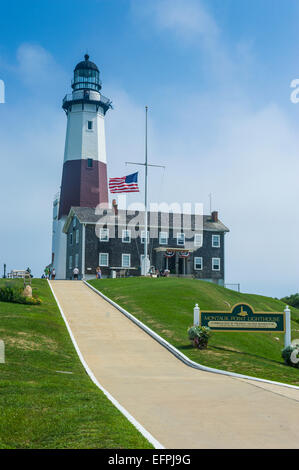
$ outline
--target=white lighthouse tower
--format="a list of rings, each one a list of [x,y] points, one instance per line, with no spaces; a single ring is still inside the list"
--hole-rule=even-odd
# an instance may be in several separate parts
[[[53,222],[52,265],[56,271],[56,279],[66,279],[66,236],[62,230],[71,207],[89,207],[94,208],[101,203],[108,203],[107,167],[104,118],[111,105],[111,101],[100,93],[101,87],[99,68],[90,60],[86,53],[85,60],[77,64],[74,70],[74,78],[72,82],[73,93],[63,99],[63,107],[67,116],[67,127],[60,197],[54,201]]]

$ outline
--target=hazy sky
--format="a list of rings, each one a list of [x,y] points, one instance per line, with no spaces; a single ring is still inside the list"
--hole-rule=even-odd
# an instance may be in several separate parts
[[[0,193],[1,199],[0,274],[5,261],[9,269],[31,267],[34,275],[40,276],[51,258],[51,232],[52,200],[60,185],[63,158],[66,119],[60,103],[64,95],[71,92],[70,84],[74,67],[87,51],[100,69],[104,95],[112,99],[114,107],[106,116],[108,176],[124,176],[137,168],[124,166],[127,160],[140,161],[144,160],[144,106],[149,105],[149,155],[151,162],[166,165],[166,171],[150,169],[150,200],[155,201],[178,202],[204,202],[206,214],[209,210],[209,193],[213,193],[213,208],[231,231],[226,237],[226,282],[241,283],[241,290],[280,297],[299,290],[298,189],[299,161],[299,106],[290,102],[290,82],[299,76],[299,4],[297,0],[145,0],[27,0],[6,2],[1,5],[0,30],[0,77],[6,85],[6,104],[0,104]],[[138,198],[131,194],[129,202]]]

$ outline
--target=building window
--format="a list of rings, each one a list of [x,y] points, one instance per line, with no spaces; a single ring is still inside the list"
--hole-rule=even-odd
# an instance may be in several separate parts
[[[73,233],[70,233],[69,240],[70,245],[74,244],[73,243]]]
[[[122,254],[122,267],[129,268],[131,265],[131,255],[129,254]]]
[[[184,246],[185,244],[185,234],[183,233],[177,233],[177,245],[180,246]]]
[[[103,242],[108,242],[109,240],[109,229],[105,228],[101,228],[100,231],[100,241]]]
[[[92,158],[88,158],[87,161],[87,168],[92,168],[93,166],[93,159]]]
[[[197,270],[202,270],[203,268],[203,258],[201,257],[194,257],[194,269]]]
[[[108,267],[109,259],[109,254],[107,253],[100,253],[99,256],[99,266],[101,266]]]
[[[220,246],[220,235],[212,235],[212,247],[219,248]]]
[[[77,229],[76,232],[76,244],[80,243],[79,242],[79,229]]]
[[[122,242],[125,243],[130,243],[131,241],[131,230],[122,230]]]
[[[93,128],[93,122],[92,121],[88,121],[88,130],[92,130]]]
[[[212,270],[215,271],[220,271],[220,258],[212,258]]]
[[[145,242],[145,231],[141,231],[141,243],[144,244]],[[149,232],[147,232],[147,242],[149,242]]]
[[[76,225],[77,221],[76,217],[73,217],[73,229]]]
[[[203,235],[201,234],[195,234],[194,237],[194,246],[201,247],[202,247],[203,243]]]
[[[78,267],[79,263],[79,254],[77,254],[79,253],[75,254],[75,267]]]
[[[69,269],[72,269],[72,256],[69,256]]]
[[[167,245],[168,243],[168,233],[166,232],[160,232],[159,235],[159,244],[163,245]]]

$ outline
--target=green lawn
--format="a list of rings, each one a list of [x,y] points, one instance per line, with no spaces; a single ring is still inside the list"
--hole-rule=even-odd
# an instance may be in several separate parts
[[[0,339],[4,340],[6,349],[6,362],[0,366],[0,448],[153,448],[148,442],[111,403],[97,387],[92,383],[81,364],[47,283],[45,280],[33,280],[33,289],[43,301],[42,305],[30,306],[0,302]],[[0,285],[5,281],[1,280]]]
[[[241,302],[249,303],[258,311],[283,311],[285,305],[281,302],[272,298],[256,295],[239,293],[207,282],[190,279],[168,278],[128,278],[124,279],[113,279],[91,280],[91,284],[131,313],[159,334],[192,360],[207,366],[248,375],[291,384],[299,385],[299,370],[285,365],[281,355],[284,344],[284,333],[213,332],[208,349],[202,351],[195,349],[191,346],[187,336],[187,328],[193,324],[193,307],[197,302],[202,310],[228,310],[235,304]],[[299,310],[292,308],[292,339],[299,338]]]

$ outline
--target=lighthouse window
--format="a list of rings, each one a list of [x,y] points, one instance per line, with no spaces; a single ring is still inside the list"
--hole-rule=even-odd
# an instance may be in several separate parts
[[[93,166],[93,159],[89,158],[87,160],[87,166],[88,168],[92,168]]]
[[[92,130],[93,128],[93,122],[92,121],[88,121],[88,130]]]

